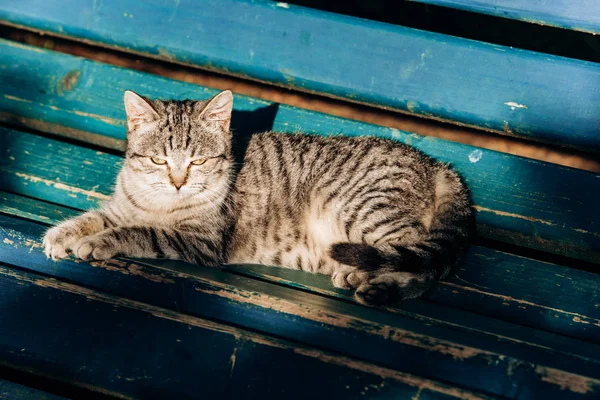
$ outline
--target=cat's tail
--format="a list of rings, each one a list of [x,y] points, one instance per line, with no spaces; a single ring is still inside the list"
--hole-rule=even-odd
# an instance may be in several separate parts
[[[441,165],[436,177],[435,198],[430,226],[423,240],[413,244],[405,246],[392,243],[384,243],[373,246],[363,243],[337,243],[332,245],[329,252],[331,257],[340,263],[356,267],[363,279],[353,285],[356,289],[355,297],[359,302],[369,304],[380,304],[392,301],[418,297],[425,293],[440,279],[444,279],[461,259],[465,252],[468,238],[474,222],[472,206],[469,194],[457,173]]]

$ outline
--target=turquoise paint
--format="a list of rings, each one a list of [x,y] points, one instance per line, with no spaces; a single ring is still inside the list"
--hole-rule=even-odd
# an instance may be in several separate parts
[[[600,125],[597,120],[600,109],[600,65],[534,52],[515,49],[290,5],[285,7],[270,1],[234,0],[182,0],[175,3],[129,0],[99,3],[93,0],[64,0],[59,8],[46,0],[15,1],[0,0],[0,19],[39,30],[146,54],[168,61],[174,61],[318,93],[324,93],[352,100],[499,131],[507,134],[600,152]]]

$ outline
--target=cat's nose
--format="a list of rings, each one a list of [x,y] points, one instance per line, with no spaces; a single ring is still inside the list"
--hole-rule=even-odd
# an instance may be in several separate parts
[[[171,176],[171,182],[176,188],[178,190],[183,186],[185,185],[186,181],[186,177],[184,176]]]

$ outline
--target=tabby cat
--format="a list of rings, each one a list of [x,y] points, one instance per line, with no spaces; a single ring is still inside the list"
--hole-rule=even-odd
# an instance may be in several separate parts
[[[468,193],[456,172],[413,148],[393,141],[371,137],[327,137],[269,132],[254,135],[249,143],[241,170],[236,174],[232,157],[232,135],[230,128],[233,98],[231,91],[224,91],[208,101],[169,101],[149,100],[127,90],[124,97],[128,121],[128,142],[125,162],[118,176],[114,195],[99,208],[62,223],[47,232],[44,239],[45,253],[53,259],[65,258],[71,253],[82,259],[106,259],[116,256],[180,259],[205,266],[218,266],[223,263],[260,263],[331,275],[334,287],[355,289],[355,297],[361,303],[380,304],[391,300],[417,297],[429,289],[436,280],[444,278],[460,259],[466,247],[472,211]]]

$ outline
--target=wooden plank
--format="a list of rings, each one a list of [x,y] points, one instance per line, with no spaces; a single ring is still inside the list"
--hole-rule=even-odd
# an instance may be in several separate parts
[[[600,193],[599,175],[565,168],[429,137],[424,137],[395,130],[361,123],[236,95],[233,121],[237,141],[243,143],[250,133],[273,129],[288,132],[298,130],[320,134],[371,135],[394,139],[410,144],[443,161],[453,163],[465,177],[478,207],[479,233],[494,239],[590,261],[600,262],[600,210],[594,205]],[[53,124],[65,124],[68,128],[123,139],[124,135],[124,114],[121,97],[124,89],[133,89],[152,97],[189,98],[206,98],[217,92],[213,90],[102,64],[0,40],[0,65],[8,66],[0,69],[0,80],[6,82],[0,102],[0,112],[7,118],[18,122],[18,117],[41,120]],[[79,72],[77,84],[71,85],[68,92],[57,90],[57,82],[63,82],[67,76],[73,76],[74,70]],[[92,166],[83,165],[81,171],[91,171]],[[18,177],[12,176],[13,184],[19,186]],[[55,163],[47,157],[53,153],[48,153],[44,162]],[[115,165],[108,165],[108,171],[115,171]],[[112,176],[100,182],[108,183]],[[80,163],[91,161],[80,158]],[[84,182],[73,182],[78,187]],[[53,174],[46,179],[54,179]]]
[[[600,9],[596,0],[556,0],[543,2],[515,0],[412,0],[412,1],[490,15],[533,23],[595,34],[600,33]]]
[[[564,337],[552,338],[542,338],[538,332],[525,330],[505,324],[499,325],[498,319],[544,331],[551,332],[593,342],[600,343],[600,309],[594,305],[600,304],[600,276],[536,261],[476,246],[472,246],[462,268],[425,297],[426,302],[403,302],[387,310],[431,323],[444,323],[451,327],[492,335],[495,339],[511,337],[521,342],[526,342],[536,336],[535,345],[585,356],[592,356],[590,345],[586,343],[581,352],[576,353],[577,343],[564,342]],[[352,292],[333,288],[329,277],[268,266],[250,265],[227,265],[222,268],[233,273],[352,302]],[[44,206],[27,204],[33,200],[0,192],[0,198],[7,198],[8,202],[0,203],[0,212],[48,223]],[[41,240],[41,227],[26,234],[22,224],[17,226],[0,216],[5,227],[13,226],[11,233],[6,231],[0,241],[6,239],[13,244],[18,241],[28,248]],[[165,268],[195,274],[206,271],[204,269],[180,267],[180,263],[153,261],[145,262]],[[35,269],[29,259],[26,267],[40,272],[49,273],[43,262],[42,270]],[[61,275],[57,277],[73,279],[72,275]],[[45,218],[37,218],[35,214],[42,214]],[[56,276],[57,270],[53,268],[51,274]],[[82,272],[87,276],[94,276],[89,272]],[[7,247],[5,251],[16,251]],[[45,208],[55,208],[46,204]]]
[[[0,0],[0,19],[9,24],[138,53],[157,58],[341,98],[435,119],[447,120],[519,137],[581,148],[587,151],[600,151],[600,129],[597,118],[600,101],[600,68],[598,64],[505,47],[325,12],[279,2],[243,0],[186,0],[159,3],[128,0],[100,4],[93,0],[68,0],[59,8],[44,0],[22,2]],[[339,38],[344,38],[344,45],[340,45]]]
[[[157,268],[140,261],[117,260],[93,263],[66,261],[55,263],[46,259],[40,250],[41,227],[6,217],[1,219],[0,261],[120,296],[195,315],[227,322],[349,355],[392,368],[463,384],[468,387],[510,397],[536,379],[527,374],[521,378],[522,369],[534,364],[586,375],[594,374],[600,364],[600,346],[517,327],[506,327],[497,320],[493,326],[496,332],[484,332],[461,326],[469,316],[463,314],[462,320],[451,323],[412,313],[410,309],[394,314],[345,303],[265,283],[183,263],[157,263],[162,267]],[[481,320],[486,318],[474,314],[470,319]],[[505,336],[510,329],[518,338]],[[449,310],[437,307],[441,314]],[[460,360],[460,368],[451,367]],[[492,386],[487,380],[495,382]]]
[[[33,399],[38,400],[68,400],[64,397],[49,393],[2,379],[0,379],[0,399],[5,400],[29,400]]]
[[[383,397],[411,397],[422,391],[436,399],[459,398],[488,398],[464,390],[330,353],[149,305],[108,295],[78,286],[31,274],[0,267],[0,295],[4,309],[0,351],[2,363],[42,373],[50,372],[58,379],[89,387],[95,387],[127,397],[196,398],[199,393],[209,398],[230,398],[242,396],[252,398],[307,398],[317,390],[326,397],[342,393],[349,398],[360,398],[371,390]],[[298,376],[304,372],[312,377],[298,385]],[[540,377],[555,373],[552,369],[537,372]],[[575,399],[582,393],[572,392]],[[576,379],[585,379],[577,375],[570,375]],[[542,383],[542,388],[553,386]]]

